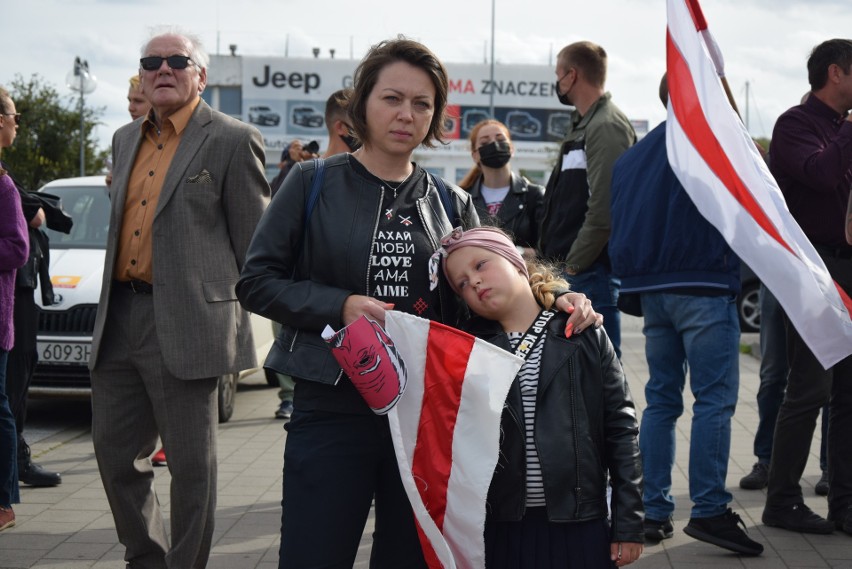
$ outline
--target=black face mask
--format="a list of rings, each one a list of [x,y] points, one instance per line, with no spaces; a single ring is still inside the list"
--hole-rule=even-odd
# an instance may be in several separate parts
[[[350,150],[350,152],[354,152],[361,147],[361,142],[354,137],[350,135],[339,135],[342,140],[347,146]]]
[[[508,141],[495,141],[482,146],[478,149],[481,165],[492,168],[501,168],[507,164],[511,157],[511,147]]]
[[[574,105],[570,98],[569,98],[568,94],[575,84],[573,83],[564,93],[560,91],[559,84],[563,78],[567,75],[567,71],[554,85],[558,100],[563,105],[568,106],[572,106]],[[576,77],[575,80],[576,83]]]
[[[556,89],[557,97],[559,101],[562,105],[569,106],[573,106],[573,103],[568,96],[567,92],[562,94],[559,90],[559,86],[556,82]]]

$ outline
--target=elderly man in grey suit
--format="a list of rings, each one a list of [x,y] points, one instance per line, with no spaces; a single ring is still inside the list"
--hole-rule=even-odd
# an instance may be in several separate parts
[[[234,290],[251,236],[270,196],[265,176],[262,138],[256,129],[213,110],[199,98],[206,84],[207,57],[196,37],[172,32],[152,37],[143,48],[140,71],[143,92],[153,106],[149,114],[118,130],[113,138],[112,210],[99,308],[96,320],[90,367],[92,372],[93,442],[101,476],[110,504],[119,538],[126,548],[125,558],[130,568],[205,568],[211,547],[216,501],[217,376],[256,366],[248,316],[237,302]],[[170,453],[168,465],[171,472],[170,545],[154,486],[150,458],[159,433]]]

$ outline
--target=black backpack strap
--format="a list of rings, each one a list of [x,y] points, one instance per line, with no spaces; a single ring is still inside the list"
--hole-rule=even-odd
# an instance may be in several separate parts
[[[324,174],[325,162],[323,158],[314,158],[315,170],[308,199],[306,203],[304,222],[304,233],[307,234],[307,225],[320,194],[322,186]]]
[[[455,216],[453,204],[444,180],[440,176],[436,176],[429,174],[433,179],[438,190],[439,196],[451,225],[455,225]]]
[[[302,251],[305,245],[308,231],[308,223],[321,192],[324,174],[325,162],[323,158],[314,159],[315,165],[315,169],[309,195],[305,205],[302,240],[299,246],[299,251],[297,259],[301,257]],[[296,267],[298,263],[296,262],[293,267],[293,278],[296,274]]]

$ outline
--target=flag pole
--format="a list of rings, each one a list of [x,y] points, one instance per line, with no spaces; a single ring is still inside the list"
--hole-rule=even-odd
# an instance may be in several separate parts
[[[742,120],[741,116],[734,98],[728,83],[726,76],[722,75],[720,78],[725,92],[727,96],[728,100],[731,105],[733,109],[740,118]]]
[[[709,29],[698,0],[686,0],[686,4],[693,17],[693,21],[697,30],[701,35],[710,55],[717,73],[721,81],[728,100],[736,114],[742,119],[725,74],[724,65],[724,60],[718,46],[709,31]]]

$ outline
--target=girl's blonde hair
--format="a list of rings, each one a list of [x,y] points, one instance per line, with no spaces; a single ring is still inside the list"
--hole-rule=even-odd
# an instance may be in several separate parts
[[[527,267],[530,275],[529,282],[535,299],[544,309],[550,309],[554,306],[556,299],[555,292],[569,290],[569,283],[560,276],[560,272],[553,266],[537,259],[527,261]]]

